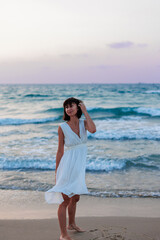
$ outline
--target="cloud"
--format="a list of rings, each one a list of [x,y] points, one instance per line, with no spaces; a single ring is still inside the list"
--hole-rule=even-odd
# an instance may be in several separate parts
[[[60,54],[60,57],[67,58],[84,58],[89,57],[89,55],[85,53],[81,54]]]
[[[100,64],[102,65],[97,65],[91,66],[88,68],[93,68],[103,70],[116,68],[121,66],[119,65],[106,65],[108,64],[104,65],[106,64]]]
[[[109,44],[106,45],[109,46],[111,48],[118,49],[125,48],[129,48],[135,46],[133,47],[138,47],[143,48],[148,46],[148,45],[144,43],[136,44],[130,41],[125,41],[121,42],[117,42]]]
[[[128,48],[133,46],[134,44],[135,43],[128,41],[124,41],[126,42],[118,42],[109,44],[110,47],[113,48],[119,49],[120,48]]]
[[[145,44],[137,44],[137,47],[144,48],[142,47],[147,47],[148,45],[144,43]]]

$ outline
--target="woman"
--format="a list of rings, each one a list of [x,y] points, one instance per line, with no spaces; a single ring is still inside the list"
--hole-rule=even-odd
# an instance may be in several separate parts
[[[59,203],[58,214],[59,223],[61,232],[60,240],[71,240],[66,228],[66,209],[68,206],[69,223],[67,228],[70,230],[75,230],[79,232],[83,232],[83,230],[78,227],[75,222],[76,204],[80,198],[80,194],[85,194],[89,193],[85,181],[85,171],[87,148],[87,130],[92,133],[96,132],[96,127],[89,115],[83,102],[75,98],[72,97],[65,100],[63,104],[64,110],[64,114],[63,119],[68,121],[61,123],[58,129],[58,148],[56,156],[56,162],[55,179],[56,185],[45,193],[45,198],[48,203]],[[86,120],[80,119],[82,111],[85,116]],[[66,146],[68,150],[64,151],[64,146]]]

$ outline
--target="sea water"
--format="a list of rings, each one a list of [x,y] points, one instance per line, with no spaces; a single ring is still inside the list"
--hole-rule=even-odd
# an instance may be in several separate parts
[[[56,155],[58,144],[58,125],[63,121],[63,102],[70,97],[74,97],[83,101],[90,116],[96,125],[97,131],[93,134],[87,131],[88,139],[87,143],[88,149],[86,169],[86,183],[91,195],[99,197],[143,197],[160,198],[160,84],[143,84],[78,84],[28,85],[0,85],[0,189],[41,191],[45,192],[55,184],[54,179],[54,172],[56,164]],[[81,119],[85,119],[84,113]]]

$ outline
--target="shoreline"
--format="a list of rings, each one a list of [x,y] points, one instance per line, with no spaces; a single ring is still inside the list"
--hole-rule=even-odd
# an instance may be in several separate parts
[[[160,218],[160,211],[157,210],[160,209],[160,200],[155,198],[154,199],[146,198],[103,198],[92,196],[84,195],[80,195],[80,200],[77,204],[76,217],[108,217],[112,216],[127,217],[139,217]],[[57,218],[57,214],[58,204],[49,204],[45,202],[44,196],[44,192],[32,191],[8,190],[0,190],[0,219],[50,219]]]

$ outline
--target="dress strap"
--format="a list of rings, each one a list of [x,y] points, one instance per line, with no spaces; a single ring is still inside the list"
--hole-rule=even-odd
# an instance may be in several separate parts
[[[81,119],[82,125],[84,130],[87,130],[85,128],[84,119]]]
[[[66,134],[66,127],[65,122],[60,123],[59,125],[61,128],[65,136]]]

